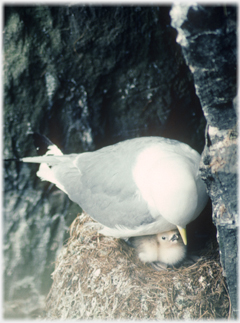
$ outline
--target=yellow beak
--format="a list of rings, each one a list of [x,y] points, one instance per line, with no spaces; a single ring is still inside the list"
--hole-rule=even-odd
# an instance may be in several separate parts
[[[183,228],[179,226],[177,226],[177,227],[182,238],[184,244],[187,245],[187,237],[186,228]]]

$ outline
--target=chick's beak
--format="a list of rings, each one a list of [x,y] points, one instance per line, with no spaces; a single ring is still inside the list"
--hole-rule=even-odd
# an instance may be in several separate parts
[[[171,238],[170,240],[173,241],[178,240],[179,236],[178,234],[174,234]]]
[[[187,245],[187,238],[186,229],[179,226],[177,226],[178,229],[183,241],[184,245]]]

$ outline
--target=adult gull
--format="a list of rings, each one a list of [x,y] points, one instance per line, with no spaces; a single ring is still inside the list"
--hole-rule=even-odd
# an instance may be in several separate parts
[[[42,156],[21,158],[22,162],[41,163],[37,175],[42,179],[53,183],[64,192],[87,213],[103,226],[100,233],[119,238],[125,238],[157,234],[178,228],[184,243],[187,244],[186,233],[186,225],[197,218],[206,205],[208,198],[205,186],[200,176],[199,167],[200,157],[199,153],[186,144],[178,141],[159,137],[142,137],[123,141],[113,145],[102,148],[93,152],[86,152],[79,154],[71,154],[65,155],[50,141],[46,137],[42,137],[48,145],[46,154]]]

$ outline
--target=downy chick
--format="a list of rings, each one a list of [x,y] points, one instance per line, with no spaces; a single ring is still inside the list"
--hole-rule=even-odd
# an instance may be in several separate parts
[[[159,270],[166,269],[168,265],[175,266],[182,262],[186,255],[186,247],[183,242],[178,230],[173,230],[153,235],[148,235],[144,236],[132,237],[129,240],[130,244],[135,248],[141,261],[151,263],[154,269]]]

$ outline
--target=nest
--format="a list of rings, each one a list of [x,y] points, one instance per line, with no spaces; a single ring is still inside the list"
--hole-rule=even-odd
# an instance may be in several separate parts
[[[191,266],[183,266],[158,272],[149,265],[142,263],[139,259],[134,249],[130,247],[122,240],[103,236],[97,233],[96,227],[89,225],[93,221],[85,214],[81,214],[73,222],[70,229],[70,237],[66,245],[62,250],[57,259],[55,269],[52,275],[53,283],[47,299],[46,314],[46,319],[152,319],[156,320],[169,319],[217,319],[230,317],[230,302],[219,259],[216,243],[211,242],[203,257]]]

